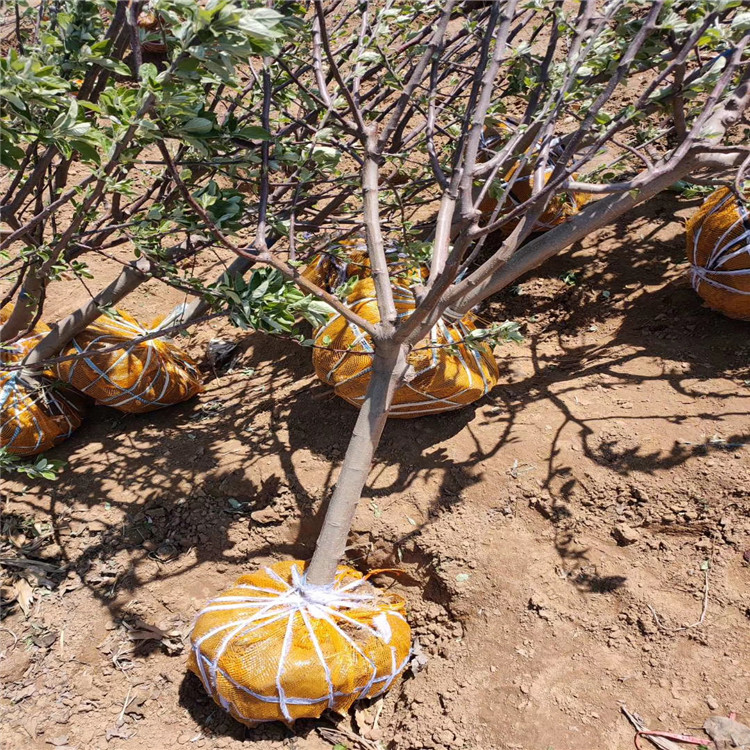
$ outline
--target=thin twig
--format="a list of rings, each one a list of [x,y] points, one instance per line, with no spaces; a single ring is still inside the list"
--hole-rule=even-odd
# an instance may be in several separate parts
[[[702,610],[699,619],[694,623],[676,628],[668,628],[663,623],[652,605],[648,604],[647,606],[660,630],[667,633],[675,633],[680,632],[700,626],[704,623],[707,612],[709,601],[709,568],[704,569],[704,579],[705,583],[704,587],[703,602]]]

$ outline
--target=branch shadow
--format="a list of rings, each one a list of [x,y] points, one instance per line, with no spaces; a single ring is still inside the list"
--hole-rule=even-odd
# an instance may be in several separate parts
[[[675,445],[668,451],[651,451],[597,433],[597,426],[613,417],[636,425],[645,419],[680,424],[689,418],[684,413],[592,416],[576,406],[576,397],[595,385],[610,392],[623,385],[663,384],[690,401],[745,399],[750,411],[750,395],[712,382],[708,389],[696,386],[709,380],[750,378],[747,324],[729,320],[704,308],[684,278],[684,248],[679,226],[667,237],[664,229],[687,204],[669,196],[641,208],[597,237],[613,249],[592,258],[590,248],[577,246],[549,263],[487,304],[486,317],[524,321],[529,333],[521,349],[500,350],[501,385],[473,408],[412,420],[391,420],[386,428],[363,502],[383,500],[410,490],[419,478],[434,486],[425,524],[462,501],[464,489],[485,478],[487,466],[514,440],[520,418],[538,401],[550,402],[562,419],[551,437],[542,488],[555,498],[549,520],[555,529],[555,548],[569,567],[569,581],[586,593],[608,593],[624,585],[624,576],[599,576],[567,531],[572,512],[568,500],[578,480],[560,457],[563,431],[576,428],[586,460],[620,475],[665,472],[709,451],[740,451],[750,440],[750,432],[732,434],[714,442]],[[116,619],[126,617],[125,602],[154,581],[180,580],[208,561],[238,568],[258,565],[275,556],[309,559],[331,489],[357,413],[314,380],[308,351],[283,340],[252,334],[241,339],[242,351],[236,371],[211,379],[202,398],[158,413],[125,416],[102,407],[93,408],[83,428],[49,455],[70,463],[55,485],[35,484],[18,500],[37,508],[45,497],[62,561]],[[189,676],[180,688],[185,707],[206,725],[217,710]],[[462,460],[452,459],[444,444],[460,433],[474,446]],[[657,374],[641,374],[632,365],[643,356],[665,363]],[[130,557],[127,570],[114,579],[103,574],[122,551]],[[514,373],[512,352],[524,351],[533,369],[519,378]],[[706,409],[697,415],[716,424],[734,412]],[[593,327],[609,327],[591,342],[583,334]],[[559,279],[573,269],[579,275],[574,286]],[[233,723],[226,731],[258,740]],[[84,528],[96,518],[100,529]]]

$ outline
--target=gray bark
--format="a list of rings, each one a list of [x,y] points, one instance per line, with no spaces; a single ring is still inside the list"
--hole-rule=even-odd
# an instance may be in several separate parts
[[[150,262],[143,258],[132,265],[125,267],[116,280],[94,297],[84,306],[52,326],[50,331],[28,355],[23,364],[29,369],[35,369],[47,359],[54,356],[81,331],[102,315],[104,308],[116,304],[146,280]]]
[[[384,429],[394,392],[406,373],[408,367],[406,347],[397,347],[387,342],[376,347],[372,375],[365,399],[360,411],[324,521],[307,574],[307,582],[314,585],[327,585],[333,582],[338,565],[345,552],[348,536],[362,491],[371,467],[374,454]]]

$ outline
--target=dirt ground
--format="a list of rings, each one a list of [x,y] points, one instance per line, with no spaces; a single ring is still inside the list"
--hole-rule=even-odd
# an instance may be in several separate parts
[[[182,342],[198,358],[213,336],[242,341],[242,355],[230,373],[210,376],[199,399],[155,414],[131,416],[95,407],[76,435],[49,455],[69,462],[57,482],[4,481],[3,535],[47,565],[38,568],[27,616],[18,606],[0,623],[0,745],[4,750],[238,748],[315,750],[339,743],[347,748],[562,750],[618,750],[632,747],[633,732],[620,707],[640,712],[651,728],[696,733],[708,716],[736,711],[738,720],[750,724],[750,562],[750,481],[750,324],[730,321],[704,308],[685,278],[683,221],[697,204],[666,195],[546,265],[493,302],[489,317],[523,322],[525,341],[498,349],[503,382],[476,406],[453,414],[389,423],[352,538],[349,558],[359,568],[397,567],[402,574],[377,580],[406,596],[422,655],[385,699],[344,718],[248,731],[208,700],[198,680],[186,672],[183,639],[198,608],[240,574],[276,559],[308,558],[356,413],[313,379],[309,350],[212,322]],[[173,293],[151,285],[136,294],[127,307],[146,319],[180,301]],[[364,741],[319,733],[335,724]]]

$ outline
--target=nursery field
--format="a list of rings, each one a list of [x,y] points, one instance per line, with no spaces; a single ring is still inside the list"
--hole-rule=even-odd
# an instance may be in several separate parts
[[[707,717],[736,711],[739,722],[750,723],[750,347],[747,325],[704,309],[685,277],[684,220],[699,204],[665,194],[549,262],[491,302],[493,319],[521,322],[525,341],[498,348],[502,383],[474,406],[449,414],[389,422],[350,539],[349,562],[362,570],[390,568],[376,580],[407,597],[418,653],[402,682],[382,699],[344,719],[248,730],[215,706],[186,666],[186,636],[197,609],[242,573],[279,559],[308,559],[357,412],[314,379],[309,352],[283,340],[245,333],[214,319],[180,341],[202,363],[212,337],[240,342],[239,354],[229,368],[206,368],[206,390],[192,402],[138,417],[98,406],[77,433],[47,456],[68,462],[57,481],[3,481],[0,557],[20,560],[8,578],[18,602],[0,623],[0,745],[4,750],[180,748],[410,749],[615,750],[632,747],[633,730],[620,707],[639,713],[651,729],[695,734]],[[180,293],[151,281],[122,305],[145,320],[181,301]],[[73,281],[68,295],[55,291],[45,317],[72,309],[80,290]]]

